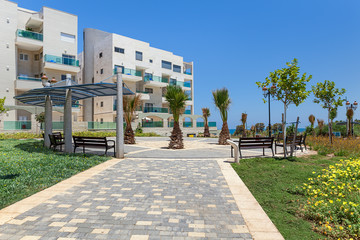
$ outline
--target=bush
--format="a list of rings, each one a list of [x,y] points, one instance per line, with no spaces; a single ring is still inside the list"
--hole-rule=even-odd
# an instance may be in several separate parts
[[[360,229],[360,208],[359,203],[360,193],[360,159],[351,159],[349,160],[340,160],[340,162],[334,165],[330,165],[328,169],[323,169],[321,173],[313,172],[314,177],[308,179],[308,182],[303,185],[302,189],[308,200],[302,206],[302,214],[304,218],[314,221],[315,225],[314,229],[330,238],[337,239],[352,238],[359,239]]]
[[[359,157],[360,155],[360,139],[352,138],[333,138],[333,144],[330,144],[329,139],[328,137],[322,136],[315,137],[311,136],[307,136],[307,143],[313,150],[318,151],[318,154],[323,155],[334,153],[334,155],[338,156],[355,157]]]
[[[37,134],[29,132],[17,132],[15,133],[0,133],[0,139],[27,139],[42,138],[42,136],[41,134]]]

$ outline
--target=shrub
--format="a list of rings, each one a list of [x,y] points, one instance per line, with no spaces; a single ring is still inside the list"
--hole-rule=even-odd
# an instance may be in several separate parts
[[[360,208],[359,204],[360,192],[360,159],[350,159],[348,160],[342,160],[338,163],[334,165],[330,165],[328,169],[323,169],[321,173],[313,172],[314,177],[308,179],[307,183],[302,186],[303,193],[307,196],[307,201],[301,206],[301,213],[303,217],[314,222],[314,229],[330,238],[339,239],[350,238],[359,239],[360,229]]]
[[[328,137],[322,136],[315,137],[311,136],[310,135],[307,139],[307,143],[313,150],[318,151],[318,154],[323,155],[329,154],[330,153],[334,153],[334,155],[338,156],[355,157],[360,156],[360,139],[350,138],[334,138],[333,140],[333,144],[330,144],[329,141]]]

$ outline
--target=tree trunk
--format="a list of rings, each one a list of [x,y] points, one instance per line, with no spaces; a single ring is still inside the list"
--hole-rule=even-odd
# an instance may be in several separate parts
[[[174,120],[174,125],[170,138],[171,139],[168,147],[171,149],[182,149],[184,148],[183,141],[183,137],[182,132],[179,125],[179,122],[175,122]]]
[[[131,126],[131,124],[126,124],[126,127],[124,135],[124,143],[127,144],[135,144],[135,136]]]
[[[230,139],[230,135],[227,122],[223,122],[222,129],[219,136],[219,145],[228,145],[227,141],[225,140]]]
[[[204,129],[204,137],[210,137],[209,127],[207,122],[205,122]]]
[[[246,137],[246,131],[245,124],[243,124],[243,132],[242,136],[245,137]]]
[[[332,120],[330,120],[330,108],[328,111],[328,125],[329,139],[331,145],[332,143]]]
[[[287,152],[286,139],[286,107],[287,109],[285,102],[284,104],[284,108],[283,123],[283,138],[284,154],[284,158],[288,157],[287,156]]]

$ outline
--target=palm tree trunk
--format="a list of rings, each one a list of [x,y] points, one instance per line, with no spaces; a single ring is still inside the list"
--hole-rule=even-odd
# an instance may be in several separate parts
[[[204,129],[204,137],[210,137],[209,127],[207,122],[205,122]]]
[[[135,136],[131,126],[131,124],[126,124],[126,127],[124,135],[124,143],[127,144],[135,144]]]
[[[222,129],[219,136],[219,145],[228,145],[227,141],[225,140],[230,139],[230,135],[227,122],[225,122],[227,121],[223,122]]]
[[[182,149],[184,148],[183,141],[183,137],[182,132],[179,125],[179,122],[175,121],[174,120],[174,125],[170,138],[171,139],[168,147],[171,149]]]

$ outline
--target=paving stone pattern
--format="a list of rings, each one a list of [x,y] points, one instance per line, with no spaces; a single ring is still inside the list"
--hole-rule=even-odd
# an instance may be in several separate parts
[[[133,239],[222,239],[252,239],[217,162],[213,160],[204,161],[200,160],[141,160],[127,159],[100,173],[82,183],[22,214],[4,225],[0,226],[0,239]]]

